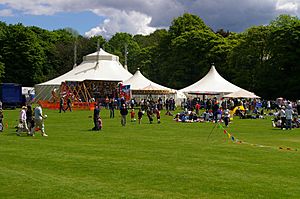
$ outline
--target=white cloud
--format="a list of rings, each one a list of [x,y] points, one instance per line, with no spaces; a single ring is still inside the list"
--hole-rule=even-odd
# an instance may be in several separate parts
[[[107,11],[109,10],[96,9],[92,11],[99,15],[103,15],[103,14],[107,15],[107,12],[111,13],[108,18],[109,19],[104,20],[98,27],[94,28],[84,34],[87,36],[101,35],[106,38],[110,37],[117,32],[126,32],[132,34],[141,34],[146,35],[151,33],[157,29],[154,27],[149,26],[151,19],[152,18],[144,14],[134,11],[130,11],[130,12],[115,10],[112,12]]]
[[[5,17],[9,17],[14,16],[12,10],[10,9],[2,9],[4,10],[0,10],[0,16]]]
[[[93,28],[87,32],[85,34],[86,37],[91,37],[97,35],[101,35],[105,37],[106,38],[107,38],[111,35],[109,35],[107,30],[105,28],[109,22],[111,20],[107,19],[106,19],[101,26],[102,27],[98,26],[94,28]]]
[[[107,38],[117,32],[127,32],[133,34],[147,34],[152,32],[158,28],[170,26],[173,19],[187,12],[197,15],[204,20],[204,22],[215,30],[221,28],[232,31],[242,31],[246,28],[255,25],[267,24],[274,19],[280,14],[290,14],[300,16],[300,0],[216,0],[152,0],[148,1],[136,0],[110,0],[108,1],[100,0],[14,0],[0,0],[0,4],[4,5],[9,9],[25,14],[36,15],[51,15],[62,12],[77,12],[90,11],[99,15],[99,19],[95,18],[95,21],[99,20],[99,25],[87,30],[85,34],[89,36],[100,34]]]
[[[276,5],[276,10],[289,12],[293,13],[294,12],[296,13],[298,10],[299,5],[299,1],[293,0],[295,1],[287,0],[279,0]]]
[[[15,10],[18,10],[25,14],[36,15],[52,15],[60,11],[62,11],[62,9],[61,9],[51,2],[51,4],[44,0],[36,0],[38,1],[30,0],[16,0],[12,1],[8,0],[2,0],[3,4],[4,2],[6,6]],[[54,0],[54,2],[57,2],[57,0]]]

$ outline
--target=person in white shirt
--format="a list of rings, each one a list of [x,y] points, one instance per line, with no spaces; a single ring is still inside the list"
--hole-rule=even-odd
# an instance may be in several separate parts
[[[17,131],[17,136],[20,136],[21,134],[21,132],[26,131],[28,135],[29,133],[30,135],[30,132],[28,128],[26,120],[27,118],[26,113],[27,107],[25,106],[23,106],[20,112],[19,119],[19,123]]]
[[[267,104],[267,110],[270,111],[271,109],[271,103],[268,99]]]
[[[228,127],[230,119],[230,114],[229,109],[225,109],[224,114],[224,122],[226,127]]]
[[[40,131],[41,129],[42,136],[48,137],[46,136],[49,136],[45,133],[44,124],[44,119],[48,117],[45,114],[44,116],[42,112],[42,108],[39,104],[34,110],[34,114],[35,120],[34,118],[35,124],[34,128],[31,129],[31,131],[30,135],[33,136],[34,136],[35,130],[37,127]]]
[[[285,108],[286,107],[282,106],[280,112],[279,110],[279,114],[281,121],[281,129],[284,130],[285,130],[286,120]]]
[[[286,129],[288,129],[292,130],[292,125],[293,113],[294,113],[292,109],[292,105],[290,104],[289,104],[286,109],[285,111],[286,119]]]

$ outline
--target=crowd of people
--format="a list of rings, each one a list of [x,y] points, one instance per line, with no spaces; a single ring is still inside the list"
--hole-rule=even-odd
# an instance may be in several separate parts
[[[281,129],[282,130],[291,130],[294,128],[299,128],[300,126],[300,119],[298,116],[300,109],[300,99],[297,104],[290,102],[285,103],[280,105],[276,111],[273,113],[270,114],[274,116],[272,123],[273,127],[276,127]]]
[[[119,110],[121,118],[121,124],[123,127],[126,126],[127,120],[127,115],[130,114],[130,122],[134,122],[138,121],[138,124],[141,124],[143,116],[146,115],[150,124],[154,123],[154,117],[156,117],[158,125],[161,121],[161,110],[166,106],[168,110],[175,110],[175,104],[173,104],[173,100],[171,97],[168,101],[168,105],[164,104],[162,99],[160,97],[156,102],[151,99],[142,99],[138,104],[134,98],[126,102],[125,98],[116,99],[112,98],[113,99],[106,99],[104,103],[96,103],[93,116],[94,120],[94,126],[92,130],[97,131],[102,130],[102,122],[100,114],[100,107],[109,109],[110,114],[110,118],[115,118],[115,110]],[[139,107],[137,114],[137,120],[135,107]]]
[[[43,114],[42,107],[39,105],[37,105],[33,111],[31,105],[26,105],[28,106],[23,106],[19,114],[19,124],[18,124],[16,132],[18,136],[20,136],[22,132],[26,132],[28,136],[35,136],[35,132],[37,131],[41,131],[41,135],[45,137],[49,136],[45,133],[45,130],[44,121],[47,117],[48,116]]]
[[[296,128],[300,128],[300,121],[298,114],[300,111],[300,101],[290,101],[282,99],[273,101],[257,100],[253,100],[227,99],[219,100],[216,98],[201,100],[198,98],[188,99],[181,104],[182,111],[176,114],[173,118],[174,121],[181,122],[215,122],[213,123],[224,122],[225,126],[228,126],[230,122],[230,118],[234,115],[238,116],[242,119],[254,119],[265,118],[266,115],[273,116],[272,125],[283,130]],[[161,110],[166,109],[166,115],[173,116],[172,112],[176,110],[176,107],[174,99],[168,98],[164,101],[160,97],[155,102],[152,98],[143,99],[138,102],[134,99],[127,101],[123,98],[117,99],[106,99],[104,104],[102,103],[96,103],[94,109],[93,120],[94,126],[91,130],[100,131],[103,127],[103,122],[100,115],[100,107],[109,109],[111,119],[115,117],[115,110],[118,110],[121,118],[121,126],[125,127],[127,123],[127,116],[129,113],[131,122],[137,122],[141,125],[143,117],[147,118],[149,123],[153,124],[155,117],[158,124],[161,123]],[[26,132],[28,136],[34,136],[36,131],[40,130],[43,137],[44,136],[48,136],[45,132],[44,121],[47,117],[47,115],[43,115],[42,107],[39,105],[33,109],[30,104],[22,107],[19,116],[19,123],[16,132],[19,137],[22,132]],[[72,111],[72,102],[68,98],[66,109],[64,106],[64,98],[61,98],[60,102],[59,113],[64,112],[67,110]],[[3,119],[4,117],[1,102],[0,103],[0,132],[3,131]],[[136,109],[137,113],[137,120],[136,117]]]

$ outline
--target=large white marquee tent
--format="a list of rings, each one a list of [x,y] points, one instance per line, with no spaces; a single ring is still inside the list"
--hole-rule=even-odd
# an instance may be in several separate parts
[[[119,57],[106,52],[102,48],[100,50],[94,53],[87,55],[83,57],[83,62],[79,65],[75,67],[70,71],[60,76],[46,82],[39,84],[35,85],[36,96],[36,100],[50,100],[52,96],[52,91],[59,88],[62,82],[69,81],[76,81],[81,82],[86,80],[111,81],[123,81],[130,78],[133,75],[124,68],[119,61]]]

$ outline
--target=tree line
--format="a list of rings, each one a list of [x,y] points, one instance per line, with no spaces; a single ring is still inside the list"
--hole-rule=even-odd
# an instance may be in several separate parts
[[[125,47],[127,51],[127,63],[129,71],[133,74],[139,67],[145,76],[157,83],[176,89],[181,89],[197,81],[205,75],[213,64],[223,77],[238,86],[254,92],[266,99],[273,99],[277,97],[285,97],[291,99],[299,99],[300,87],[300,39],[300,20],[296,17],[282,14],[267,25],[251,27],[243,32],[238,33],[220,30],[214,32],[210,27],[206,25],[200,17],[186,13],[173,20],[168,30],[164,29],[157,30],[149,35],[133,35],[126,33],[117,33],[106,41],[101,35],[88,38],[79,35],[75,30],[68,28],[50,31],[33,26],[27,27],[21,24],[10,25],[0,21],[0,81],[20,83],[24,86],[31,86],[56,77],[72,69],[75,61],[79,65],[82,61],[82,57],[97,50],[97,42],[106,51],[120,57],[120,61],[124,66],[125,58]],[[76,59],[74,59],[74,46],[76,46]]]

